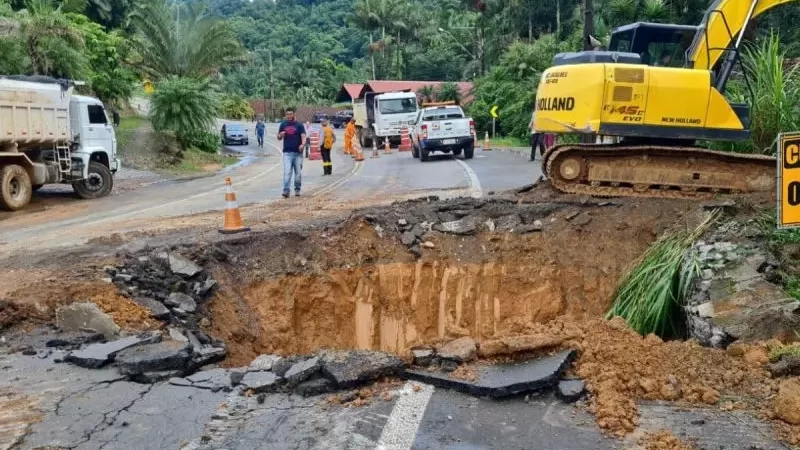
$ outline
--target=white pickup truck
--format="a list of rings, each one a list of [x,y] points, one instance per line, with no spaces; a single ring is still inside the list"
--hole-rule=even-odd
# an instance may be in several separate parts
[[[431,152],[451,153],[455,156],[463,155],[464,159],[473,159],[475,142],[474,121],[466,116],[460,107],[452,103],[441,103],[443,104],[424,105],[417,117],[411,134],[412,142],[412,154],[414,158],[418,158],[423,162],[428,161]]]

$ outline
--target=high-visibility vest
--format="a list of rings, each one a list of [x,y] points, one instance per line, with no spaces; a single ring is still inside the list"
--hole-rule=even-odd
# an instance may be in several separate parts
[[[324,138],[323,141],[323,147],[327,149],[331,149],[333,147],[334,141],[334,133],[332,129],[329,126],[323,127]]]

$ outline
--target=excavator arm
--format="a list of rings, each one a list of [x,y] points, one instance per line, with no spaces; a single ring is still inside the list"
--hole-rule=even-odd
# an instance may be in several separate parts
[[[720,58],[725,54],[727,49],[738,48],[741,41],[741,34],[752,19],[777,6],[795,1],[796,0],[714,0],[707,11],[692,44],[687,53],[693,68],[701,70],[713,70]],[[725,74],[722,81],[723,86],[729,74]],[[731,46],[733,39],[736,39],[735,45]],[[730,61],[732,65],[735,52]]]

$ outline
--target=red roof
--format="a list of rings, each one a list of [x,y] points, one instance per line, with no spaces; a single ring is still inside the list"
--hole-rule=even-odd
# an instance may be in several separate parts
[[[364,84],[360,83],[354,83],[352,84],[343,84],[338,94],[337,93],[336,101],[340,102],[351,101],[358,98],[363,88]]]
[[[405,81],[383,80],[373,80],[366,83],[363,87],[357,97],[352,98],[362,98],[366,92],[371,92],[382,93],[396,91],[404,91],[409,90],[417,93],[422,87],[429,86],[437,88],[445,82],[437,81]],[[457,82],[463,103],[468,103],[472,98],[472,90],[474,86],[472,82]]]
[[[357,98],[361,91],[363,87],[363,84],[359,83],[355,84],[344,84],[343,86],[346,91],[351,97],[352,98]]]

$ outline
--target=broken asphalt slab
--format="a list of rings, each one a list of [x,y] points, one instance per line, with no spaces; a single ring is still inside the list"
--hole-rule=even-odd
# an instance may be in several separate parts
[[[200,267],[188,260],[175,254],[170,253],[168,258],[170,269],[173,273],[189,278],[193,277],[203,271]]]
[[[402,373],[405,378],[433,385],[437,387],[454,390],[477,396],[486,396],[494,398],[506,397],[531,392],[549,389],[555,386],[563,373],[573,361],[577,353],[574,349],[560,352],[552,356],[519,363],[477,367],[478,378],[475,382],[451,378],[445,373],[422,370],[407,370]]]
[[[180,370],[186,369],[189,362],[192,347],[189,343],[174,341],[164,341],[164,342],[128,348],[118,353],[115,359],[116,364],[120,372],[125,375],[137,375],[149,372]]]
[[[65,356],[65,361],[81,367],[90,368],[99,368],[112,361],[119,352],[129,348],[144,344],[160,342],[161,338],[161,333],[146,333],[141,335],[129,337],[101,344],[92,344],[83,349],[72,352]]]
[[[348,388],[373,381],[380,377],[397,374],[404,366],[403,361],[397,357],[388,353],[362,350],[331,352],[324,354],[322,358],[322,371],[325,377],[336,383],[339,388]]]

